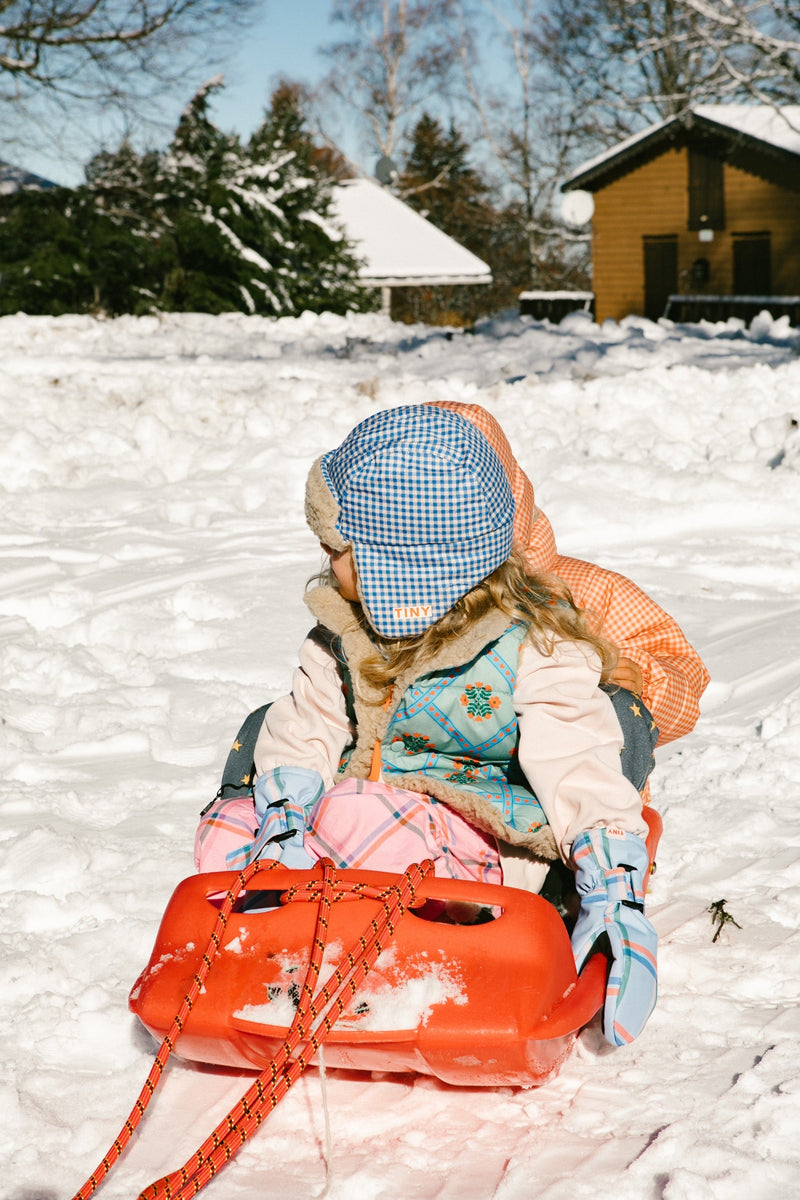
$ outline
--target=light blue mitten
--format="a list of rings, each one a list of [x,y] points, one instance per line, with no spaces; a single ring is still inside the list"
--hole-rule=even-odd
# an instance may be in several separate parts
[[[601,936],[607,934],[612,960],[603,1014],[603,1034],[613,1046],[631,1042],[641,1031],[655,1006],[657,993],[656,957],[657,937],[655,930],[644,914],[645,881],[649,872],[649,859],[645,842],[634,834],[611,828],[601,828],[582,833],[575,840],[572,848],[580,910],[572,936],[572,947],[579,972]]]
[[[307,813],[325,791],[324,781],[316,770],[295,766],[272,768],[258,777],[254,787],[255,812],[259,823],[255,840],[226,855],[227,868],[231,870],[240,870],[261,857],[279,860],[282,865],[294,869],[308,869],[317,861],[305,852],[303,841]]]

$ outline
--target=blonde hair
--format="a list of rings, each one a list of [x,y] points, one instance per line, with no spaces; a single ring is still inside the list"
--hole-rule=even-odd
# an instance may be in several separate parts
[[[596,653],[601,663],[601,682],[608,682],[618,659],[618,651],[599,631],[599,624],[589,613],[578,609],[566,584],[554,575],[530,572],[520,554],[512,552],[511,556],[493,572],[462,597],[436,622],[418,635],[406,638],[387,638],[377,633],[369,624],[360,606],[353,606],[360,615],[360,622],[376,649],[376,654],[364,660],[362,670],[367,682],[388,694],[396,678],[419,663],[435,663],[438,654],[448,642],[464,633],[471,625],[494,608],[529,625],[527,637],[542,653],[550,655],[559,641],[580,642]],[[331,573],[325,573],[328,582],[335,582]]]

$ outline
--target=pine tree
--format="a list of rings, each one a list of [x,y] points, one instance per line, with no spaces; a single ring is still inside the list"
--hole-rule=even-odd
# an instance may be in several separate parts
[[[286,85],[275,93],[271,109],[247,146],[234,134],[222,133],[208,116],[209,99],[221,82],[213,79],[196,93],[184,111],[168,150],[139,154],[125,141],[115,152],[98,154],[87,167],[85,184],[62,195],[21,193],[0,204],[0,264],[4,311],[141,313],[152,310],[221,312],[236,311],[266,315],[289,315],[308,310],[341,312],[373,306],[373,297],[358,283],[358,263],[332,215],[331,156],[320,170],[318,154],[306,131],[296,92]]]
[[[358,282],[356,261],[331,217],[332,180],[314,165],[315,149],[307,133],[296,90],[284,84],[275,92],[270,110],[246,146],[234,135],[223,134],[208,118],[208,100],[220,81],[214,80],[199,90],[184,112],[168,152],[162,157],[157,182],[162,202],[161,226],[176,252],[157,298],[160,308],[217,312],[236,310],[264,315],[289,315],[308,310],[342,312],[365,307],[370,300]]]
[[[410,321],[423,320],[431,323],[464,324],[515,301],[507,291],[504,272],[499,280],[497,270],[501,260],[494,252],[501,229],[501,215],[492,203],[490,186],[469,163],[469,146],[453,122],[446,132],[439,120],[425,112],[414,127],[410,152],[398,182],[399,193],[406,202],[439,228],[489,264],[496,282],[491,285],[403,288],[392,293],[392,313],[397,319]]]
[[[240,209],[231,189],[244,155],[238,136],[223,134],[208,117],[210,95],[222,84],[217,78],[201,87],[184,110],[168,150],[160,157],[157,176],[160,231],[175,250],[164,257],[162,278],[157,293],[158,307],[168,310],[218,312],[231,311],[261,311],[242,288],[251,275],[268,277],[271,268],[256,250],[245,245],[232,227]]]
[[[85,258],[85,235],[80,210],[69,189],[55,188],[45,190],[25,189],[0,197],[0,316],[22,311],[34,315],[55,315],[84,311],[90,306],[93,293]]]
[[[446,133],[438,120],[425,112],[413,130],[411,149],[399,182],[399,192],[409,205],[424,214],[431,222],[475,253],[485,246],[487,229],[493,224],[494,212],[489,202],[489,186],[469,164],[467,144],[453,122]]]
[[[260,219],[261,236],[266,239],[264,252],[273,267],[273,288],[276,294],[275,312],[317,311],[341,312],[372,307],[372,299],[357,283],[358,262],[335,221],[332,208],[333,181],[328,174],[317,167],[318,153],[308,133],[299,102],[299,90],[291,85],[281,84],[273,94],[269,110],[248,145],[249,168],[240,179],[243,204],[247,198],[254,216]]]
[[[518,201],[498,201],[486,179],[469,163],[469,147],[454,123],[446,131],[438,120],[425,113],[414,128],[411,149],[399,182],[400,193],[408,204],[488,264],[494,281],[489,285],[397,289],[392,298],[392,312],[396,319],[434,323],[462,324],[506,308],[517,308],[519,292],[531,286],[526,229],[526,213]],[[570,248],[554,239],[548,243],[541,265],[542,281],[557,286],[586,287],[585,265],[582,259],[573,264]]]
[[[160,261],[164,252],[164,228],[158,200],[159,155],[153,151],[140,156],[126,139],[115,152],[101,152],[92,159],[85,171],[85,184],[74,194],[86,213],[86,222],[89,231],[85,248],[87,265],[93,284],[95,309],[111,314],[128,312],[139,314],[150,310],[155,303]]]

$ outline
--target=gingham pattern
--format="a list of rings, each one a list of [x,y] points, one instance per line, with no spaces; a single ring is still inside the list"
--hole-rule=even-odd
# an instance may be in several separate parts
[[[579,915],[572,936],[572,947],[579,972],[602,934],[608,935],[612,958],[603,1013],[603,1033],[612,1045],[628,1044],[640,1033],[655,1006],[657,997],[656,931],[644,914],[645,882],[649,869],[648,853],[644,842],[633,834],[609,829],[596,829],[580,834],[573,844],[572,854],[576,870],[576,887],[581,900]]]
[[[461,403],[456,401],[436,400],[431,405],[465,417],[484,435],[500,460],[510,484],[515,503],[514,534],[514,545],[526,553],[526,557],[530,558],[529,546],[535,543],[538,562],[535,570],[548,571],[553,569],[544,563],[555,559],[556,547],[552,528],[548,519],[535,504],[533,487],[530,481],[518,464],[503,429],[494,417],[480,405]]]
[[[665,744],[693,730],[699,715],[699,700],[710,679],[700,657],[686,639],[677,623],[631,580],[588,562],[558,555],[550,521],[535,505],[533,488],[516,461],[502,429],[492,415],[480,406],[436,401],[437,405],[465,416],[483,433],[498,455],[508,475],[516,505],[514,543],[523,548],[532,570],[556,573],[568,584],[578,607],[589,610],[599,619],[604,635],[618,647],[620,654],[636,662],[643,674],[642,696],[659,729],[658,745]]]
[[[663,745],[691,731],[699,718],[699,701],[710,677],[700,657],[684,636],[677,622],[628,578],[580,560],[557,556],[554,571],[568,584],[579,607],[588,610],[596,616],[606,637],[617,646],[622,656],[629,657],[639,665],[643,677],[642,696],[659,729],[658,745]]]
[[[513,538],[514,502],[504,467],[484,436],[464,417],[428,405],[403,407],[376,413],[358,425],[338,448],[325,455],[321,463],[323,479],[340,507],[336,526],[343,539],[353,547],[362,604],[373,627],[386,637],[414,636],[436,622],[461,597],[509,557]]]

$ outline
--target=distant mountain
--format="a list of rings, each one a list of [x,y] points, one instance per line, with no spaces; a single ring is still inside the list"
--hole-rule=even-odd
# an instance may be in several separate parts
[[[0,195],[12,193],[22,188],[47,189],[58,186],[52,181],[0,160]]]

